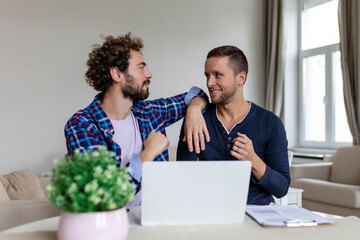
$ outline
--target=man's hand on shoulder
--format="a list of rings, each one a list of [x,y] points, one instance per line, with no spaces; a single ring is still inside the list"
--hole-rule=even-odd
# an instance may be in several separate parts
[[[206,124],[205,120],[202,114],[202,110],[206,107],[207,103],[205,99],[198,97],[194,97],[191,101],[187,109],[184,127],[184,135],[183,142],[187,141],[189,151],[193,153],[193,149],[195,146],[195,152],[200,154],[200,148],[205,151],[205,139],[208,143],[210,140],[210,136]]]

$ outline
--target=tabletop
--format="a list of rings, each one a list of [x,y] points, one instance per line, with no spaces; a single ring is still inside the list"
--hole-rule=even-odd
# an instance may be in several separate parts
[[[145,240],[150,239],[154,240],[159,239],[176,240],[180,240],[184,239],[188,240],[195,239],[200,240],[204,239],[209,240],[226,239],[230,240],[235,239],[250,239],[254,240],[259,239],[276,240],[287,239],[342,239],[340,240],[352,239],[360,234],[360,218],[351,216],[349,217],[331,219],[335,224],[325,226],[290,228],[276,227],[268,228],[262,227],[247,217],[243,223],[237,224],[222,224],[200,225],[176,226],[141,226],[138,212],[129,211],[129,234],[126,240]],[[0,240],[34,239],[39,240],[53,240],[57,239],[56,234],[57,224],[60,217],[54,217],[23,225],[0,233]]]

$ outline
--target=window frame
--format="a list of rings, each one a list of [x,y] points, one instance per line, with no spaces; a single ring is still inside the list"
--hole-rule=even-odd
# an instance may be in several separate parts
[[[335,142],[335,82],[333,67],[333,54],[338,51],[340,51],[340,43],[333,44],[310,49],[302,50],[302,34],[303,14],[304,4],[307,4],[312,7],[331,1],[332,0],[301,0],[299,3],[299,32],[298,39],[299,79],[299,117],[298,140],[299,147],[314,148],[337,148],[341,146],[349,145],[350,142]],[[305,82],[303,74],[303,60],[306,58],[318,55],[325,55],[325,141],[321,142],[315,141],[310,141],[305,139],[305,100],[304,96],[305,90]]]

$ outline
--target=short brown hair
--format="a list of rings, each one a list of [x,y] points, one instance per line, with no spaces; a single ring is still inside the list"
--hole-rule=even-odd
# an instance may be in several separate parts
[[[88,69],[85,75],[86,82],[96,90],[105,93],[113,83],[110,73],[110,71],[113,67],[117,67],[120,71],[126,73],[129,65],[130,50],[134,50],[139,52],[143,47],[143,43],[141,39],[136,37],[132,37],[130,32],[125,35],[115,38],[112,36],[107,36],[102,46],[98,45],[94,45],[94,47],[91,53],[89,53],[89,58],[87,62]]]
[[[233,70],[235,75],[243,71],[247,74],[248,72],[248,62],[246,57],[244,53],[238,48],[234,46],[230,45],[224,45],[226,46],[221,46],[213,49],[208,53],[207,58],[207,59],[213,57],[229,57],[229,65]]]

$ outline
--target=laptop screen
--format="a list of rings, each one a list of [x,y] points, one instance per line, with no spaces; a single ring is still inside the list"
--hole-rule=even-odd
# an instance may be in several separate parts
[[[142,192],[141,223],[144,225],[176,225],[199,224],[226,223],[239,223],[243,221],[245,216],[245,210],[248,192],[251,168],[251,163],[248,161],[206,161],[202,162],[194,161],[183,161],[179,162],[147,162],[143,164]]]

